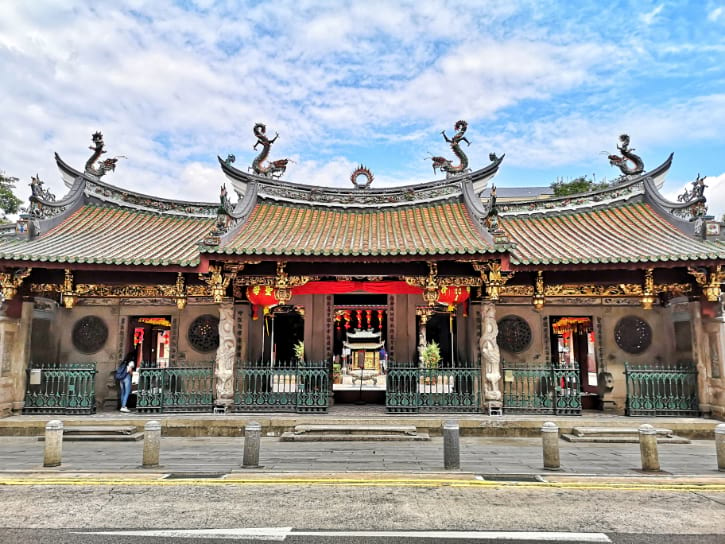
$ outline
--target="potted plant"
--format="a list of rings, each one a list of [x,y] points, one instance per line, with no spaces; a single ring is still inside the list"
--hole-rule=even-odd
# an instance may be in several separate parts
[[[304,342],[302,341],[298,341],[294,346],[294,354],[297,361],[300,362],[304,361]]]
[[[427,384],[431,382],[435,383],[436,374],[441,358],[439,343],[432,341],[425,344],[421,351],[421,361],[424,372],[424,376]]]
[[[342,367],[340,363],[333,363],[332,367],[333,383],[334,384],[341,384],[342,382],[342,374],[341,369]]]

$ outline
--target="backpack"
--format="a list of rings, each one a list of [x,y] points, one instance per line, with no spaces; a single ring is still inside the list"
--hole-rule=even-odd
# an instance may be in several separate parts
[[[115,379],[119,381],[125,379],[128,374],[128,372],[127,368],[128,364],[126,361],[122,361],[118,368],[116,370],[114,374]]]

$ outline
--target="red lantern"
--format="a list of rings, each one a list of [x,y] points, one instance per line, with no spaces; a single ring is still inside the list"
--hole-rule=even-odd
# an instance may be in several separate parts
[[[377,314],[379,325],[378,323],[378,327],[381,331],[383,324],[383,310],[377,310]]]
[[[371,319],[372,315],[372,310],[368,310],[370,309],[366,310],[366,321],[367,327],[368,329],[372,329],[372,323]]]
[[[256,285],[252,286],[249,286],[246,291],[247,298],[253,305],[253,319],[257,319],[258,317],[255,306],[262,306],[264,315],[268,314],[270,308],[279,304],[279,301],[276,295],[276,290],[271,286]]]
[[[453,311],[455,305],[459,304],[467,300],[470,295],[470,287],[466,286],[459,286],[451,285],[449,286],[444,286],[439,289],[438,298],[438,303],[447,305],[448,311]]]

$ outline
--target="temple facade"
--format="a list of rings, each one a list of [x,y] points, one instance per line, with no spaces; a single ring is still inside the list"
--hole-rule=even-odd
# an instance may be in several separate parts
[[[0,233],[0,259],[3,314],[0,318],[0,414],[115,409],[118,395],[112,372],[129,353],[139,364],[134,391],[139,411],[324,410],[334,402],[381,402],[392,412],[502,410],[506,413],[581,413],[581,409],[631,414],[708,414],[725,419],[725,334],[722,288],[725,277],[725,226],[706,214],[705,184],[699,176],[678,202],[670,202],[659,193],[673,157],[648,170],[622,137],[619,155],[609,159],[623,174],[605,190],[558,198],[541,191],[509,191],[506,198],[497,198],[493,180],[505,159],[492,153],[483,168],[471,169],[461,147],[467,125],[459,120],[454,137],[446,137],[457,162],[433,156],[433,168],[445,178],[396,188],[375,188],[373,172],[362,166],[351,174],[349,190],[283,180],[288,160],[268,160],[272,143],[261,123],[253,131],[262,150],[249,169],[236,168],[234,155],[219,159],[222,191],[218,202],[189,202],[136,193],[103,180],[116,166],[115,159],[99,160],[105,151],[101,133],[93,134],[94,153],[80,170],[54,157],[69,192],[58,200],[34,178],[28,212]],[[76,370],[89,372],[90,382],[73,382]]]

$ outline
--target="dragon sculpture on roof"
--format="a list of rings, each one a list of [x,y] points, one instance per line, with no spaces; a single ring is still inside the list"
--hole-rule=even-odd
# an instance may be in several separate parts
[[[470,143],[465,136],[468,125],[467,121],[460,120],[455,123],[454,127],[456,134],[451,138],[447,137],[444,129],[441,133],[447,143],[449,143],[453,152],[459,160],[459,164],[454,166],[452,161],[440,156],[435,156],[431,157],[433,170],[435,174],[439,170],[446,173],[447,178],[469,171],[468,166],[468,159],[466,155],[460,147],[460,142],[465,141],[470,147]]]
[[[276,133],[275,138],[269,139],[266,135],[266,125],[262,123],[256,123],[253,128],[253,132],[257,139],[257,141],[253,147],[256,151],[258,145],[262,144],[262,150],[258,156],[253,160],[251,170],[258,175],[273,178],[280,178],[285,172],[289,159],[282,159],[268,162],[267,165],[262,164],[268,157],[271,146],[277,139],[279,135]]]
[[[103,160],[99,160],[102,154],[106,153],[102,132],[98,131],[92,135],[93,146],[89,146],[89,149],[93,151],[93,153],[86,163],[85,168],[85,172],[99,178],[109,171],[115,171],[116,163],[121,156],[110,158]],[[94,166],[95,161],[98,161],[98,165]]]
[[[644,164],[641,158],[633,152],[635,148],[629,149],[630,137],[626,134],[622,134],[619,138],[621,144],[616,146],[622,156],[612,154],[608,155],[610,165],[617,166],[624,175],[634,175],[641,174],[644,170]],[[628,163],[633,164],[630,167]]]

